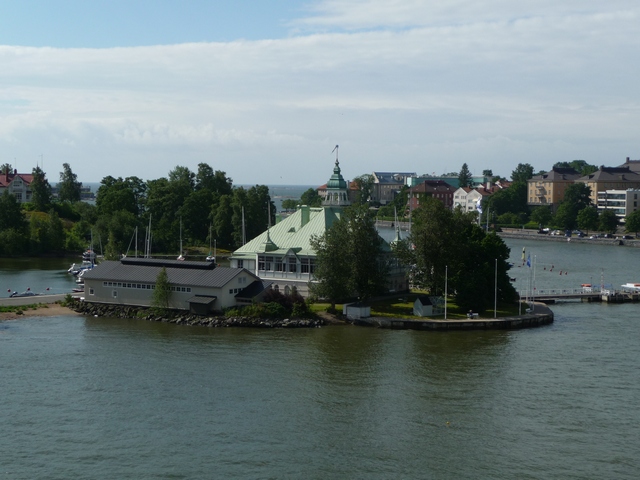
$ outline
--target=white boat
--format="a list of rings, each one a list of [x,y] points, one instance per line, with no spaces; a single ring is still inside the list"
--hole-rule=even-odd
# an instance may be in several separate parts
[[[627,284],[623,284],[622,287],[624,289],[633,291],[640,292],[640,283],[625,283]]]
[[[216,259],[215,250],[215,245],[214,248],[214,252],[212,255],[211,246],[211,238],[212,228],[210,224],[209,233],[209,244],[210,242],[209,249],[209,253],[207,257],[206,256],[206,261],[215,263]]]
[[[79,264],[73,263],[69,269],[68,268],[68,273],[73,274],[71,275],[77,276],[81,271],[92,269],[95,265],[96,264],[92,261],[86,261],[86,260]]]

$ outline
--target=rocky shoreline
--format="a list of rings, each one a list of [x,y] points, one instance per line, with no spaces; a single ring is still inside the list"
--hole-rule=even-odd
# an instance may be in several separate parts
[[[179,325],[213,327],[235,327],[258,328],[317,328],[325,325],[325,321],[319,318],[307,319],[268,319],[245,317],[203,316],[180,312],[169,312],[165,314],[160,314],[155,310],[143,307],[123,306],[82,302],[77,301],[67,307],[74,311],[84,315],[104,317],[139,319],[157,322],[170,323]]]

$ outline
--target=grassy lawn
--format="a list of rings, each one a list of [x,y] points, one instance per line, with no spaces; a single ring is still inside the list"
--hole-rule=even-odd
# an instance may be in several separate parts
[[[0,306],[0,313],[17,312],[21,312],[29,310],[35,310],[41,308],[48,308],[47,304],[30,304],[28,305],[2,306]]]
[[[369,302],[372,316],[414,319],[423,319],[426,317],[417,317],[413,315],[413,305],[416,298],[423,293],[417,292],[407,293],[407,294],[384,298]],[[447,319],[465,319],[467,312],[456,305],[450,298],[447,303]],[[497,317],[518,316],[518,303],[513,304],[498,304],[497,313]],[[329,308],[330,304],[326,303],[316,303],[311,306],[311,311],[316,312],[325,311]],[[481,318],[493,318],[494,314],[493,307],[481,314]],[[336,310],[341,313],[343,304],[336,304]],[[441,315],[428,318],[443,319],[445,315]]]

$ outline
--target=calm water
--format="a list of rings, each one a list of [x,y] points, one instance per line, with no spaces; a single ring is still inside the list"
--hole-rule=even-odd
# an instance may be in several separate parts
[[[557,321],[551,326],[523,331],[439,333],[379,330],[346,326],[297,331],[194,328],[106,318],[59,317],[0,322],[0,479],[302,478],[438,478],[569,479],[638,478],[639,414],[640,304],[613,305],[570,303],[554,306]],[[524,245],[538,259],[537,269],[547,262],[570,272],[557,278],[572,285],[608,266],[604,276],[618,283],[638,280],[639,251],[625,248],[566,245],[531,242]],[[587,257],[594,256],[604,265],[583,266]],[[555,283],[556,271],[536,278]],[[517,261],[523,244],[511,241]],[[517,275],[527,271],[513,267]]]

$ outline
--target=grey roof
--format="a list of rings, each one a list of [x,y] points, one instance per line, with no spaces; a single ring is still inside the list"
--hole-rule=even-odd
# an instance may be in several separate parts
[[[543,181],[573,181],[581,177],[581,176],[575,169],[567,167],[553,167],[551,171],[544,174],[534,176],[529,180],[530,182]]]
[[[244,271],[256,278],[253,274],[243,269],[238,268],[218,267],[211,269],[188,268],[182,267],[165,267],[170,285],[175,285],[220,288],[226,285],[239,274]],[[126,282],[155,283],[156,279],[162,268],[161,266],[143,265],[134,265],[117,261],[104,261],[85,273],[82,277],[86,280],[92,280]],[[207,262],[190,262],[194,263],[209,263]]]
[[[249,285],[240,292],[235,296],[236,298],[251,299],[255,297],[270,287],[273,283],[272,281],[256,280]]]
[[[407,177],[415,177],[417,173],[413,172],[373,172],[374,177],[377,183],[383,184],[381,183],[394,184],[404,184]]]
[[[214,302],[218,298],[215,296],[201,296],[197,295],[188,299],[188,302],[192,304],[196,304],[209,305]]]
[[[423,306],[432,305],[434,305],[433,304],[430,297],[426,295],[421,295],[417,297],[416,301],[419,301]]]

